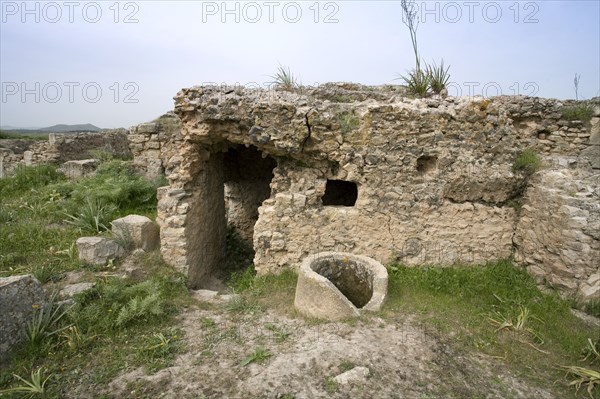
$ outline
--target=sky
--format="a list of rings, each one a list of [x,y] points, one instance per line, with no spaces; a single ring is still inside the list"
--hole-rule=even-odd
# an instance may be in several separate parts
[[[211,83],[265,87],[280,65],[286,66],[304,85],[317,85],[328,82],[354,82],[373,85],[400,83],[397,78],[414,67],[415,61],[409,31],[404,23],[399,1],[95,1],[0,1],[0,126],[43,127],[61,123],[70,124],[90,123],[103,128],[129,127],[153,119],[173,109],[173,98],[182,88]],[[588,99],[600,95],[600,0],[575,1],[414,1],[419,24],[417,30],[418,49],[423,62],[450,65],[449,95],[486,96],[522,94],[563,99],[575,98],[574,77],[580,75],[578,98]]]

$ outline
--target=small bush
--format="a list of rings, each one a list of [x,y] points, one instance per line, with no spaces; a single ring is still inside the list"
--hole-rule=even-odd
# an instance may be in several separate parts
[[[587,103],[581,104],[576,106],[570,107],[566,107],[562,109],[562,114],[563,118],[571,121],[574,120],[579,120],[583,122],[588,122],[592,117],[594,113],[593,106]]]
[[[151,323],[156,322],[172,311],[173,305],[170,300],[178,296],[186,294],[185,279],[178,275],[163,276],[159,274],[154,275],[150,280],[135,284],[118,278],[113,278],[98,281],[94,288],[76,296],[75,305],[69,315],[72,322],[77,325],[81,332],[99,334],[108,333],[127,328],[142,323]]]
[[[540,157],[534,150],[530,149],[526,149],[518,155],[513,165],[513,171],[522,171],[528,174],[532,174],[536,172],[541,166],[542,161]]]
[[[145,206],[154,208],[156,200],[156,187],[153,183],[137,174],[133,169],[131,162],[125,161],[114,160],[100,165],[95,176],[83,181],[79,185],[75,186],[71,194],[74,201],[78,203],[85,203],[86,199],[91,198],[95,198],[101,200],[105,204],[111,204],[121,209],[128,209]]]

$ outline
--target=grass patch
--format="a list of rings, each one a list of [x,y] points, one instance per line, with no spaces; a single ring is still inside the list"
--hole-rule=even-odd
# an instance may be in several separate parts
[[[529,175],[534,173],[539,170],[542,164],[541,157],[532,149],[526,149],[519,154],[516,158],[513,164],[513,171],[520,171],[524,172]]]
[[[0,389],[10,389],[16,387],[18,383],[11,373],[22,375],[22,370],[31,370],[33,366],[42,367],[55,377],[49,382],[49,397],[59,398],[76,387],[83,385],[105,384],[126,368],[144,366],[149,373],[173,364],[174,356],[185,349],[182,344],[180,331],[172,328],[173,318],[181,307],[186,305],[189,300],[184,277],[169,268],[163,267],[155,270],[153,276],[142,283],[116,277],[100,278],[93,289],[74,296],[75,304],[57,321],[45,330],[50,333],[41,335],[34,350],[24,349],[16,355],[9,367],[0,374]],[[148,307],[142,304],[149,300]]]
[[[229,310],[239,313],[255,313],[265,308],[270,308],[287,315],[294,316],[296,313],[293,305],[296,285],[297,281],[297,275],[294,271],[287,269],[283,271],[279,274],[257,275],[253,265],[251,267],[232,273],[227,280],[228,285],[239,296],[228,305]]]
[[[132,213],[155,217],[156,209],[156,187],[161,182],[152,182],[134,173],[130,161],[110,160],[100,165],[97,175],[76,182],[67,180],[53,164],[19,168],[12,177],[0,179],[0,276],[29,273],[36,275],[42,282],[57,281],[64,273],[80,267],[73,242],[84,232],[95,234],[110,227],[110,220]]]
[[[269,76],[274,80],[270,83],[279,89],[291,92],[293,92],[297,89],[299,89],[301,85],[300,85],[296,76],[294,76],[289,67],[279,65],[279,66],[275,75]]]
[[[269,350],[262,347],[259,347],[253,352],[247,356],[241,361],[240,366],[244,367],[252,363],[257,363],[261,364],[266,362],[272,355],[272,354]]]
[[[553,294],[541,293],[533,280],[524,270],[514,267],[510,261],[502,261],[482,266],[471,266],[447,268],[435,267],[412,268],[399,265],[389,265],[389,296],[382,315],[393,318],[405,313],[413,313],[429,332],[444,336],[451,333],[456,344],[482,351],[490,355],[506,359],[514,370],[540,382],[555,381],[564,380],[564,374],[557,366],[564,364],[574,364],[581,360],[583,351],[588,344],[588,339],[598,339],[599,332],[583,323],[571,314],[568,302]]]
[[[137,359],[143,363],[150,374],[160,370],[173,365],[174,361],[175,355],[181,351],[183,347],[182,339],[182,331],[177,329],[169,329],[164,332],[152,333],[143,337],[142,342],[137,349],[136,354]]]
[[[407,88],[409,94],[421,98],[426,96],[430,85],[430,75],[424,71],[420,69],[413,69],[406,74],[408,75],[401,75],[399,79],[403,80]]]
[[[587,103],[583,103],[575,106],[562,108],[562,117],[567,120],[571,121],[575,120],[579,120],[583,122],[589,122],[592,117],[594,113],[594,108],[591,104]]]
[[[344,111],[338,115],[338,122],[340,125],[341,132],[345,134],[349,133],[356,129],[359,126],[360,122],[359,118],[351,111]]]
[[[444,61],[442,60],[439,67],[434,61],[432,65],[426,65],[427,74],[429,77],[429,84],[431,89],[434,93],[438,94],[444,89],[445,89],[450,77],[449,70],[450,66],[444,68]]]
[[[133,259],[143,265],[143,276],[128,278],[106,276],[97,279],[94,288],[74,297],[74,304],[69,308],[50,306],[39,310],[28,328],[30,345],[25,345],[0,372],[0,390],[8,390],[4,395],[10,398],[23,397],[25,380],[43,388],[44,394],[34,393],[37,397],[61,398],[79,387],[103,386],[124,370],[143,365],[150,373],[172,364],[175,354],[184,350],[178,331],[171,328],[175,314],[190,303],[185,278],[166,265],[157,251]],[[59,281],[68,271],[85,270],[78,260],[75,241],[86,228],[68,222],[67,214],[78,216],[84,214],[90,200],[110,208],[101,219],[93,208],[85,218],[90,232],[96,233],[101,225],[107,226],[112,219],[133,213],[154,217],[156,210],[156,186],[163,183],[149,181],[134,173],[131,162],[106,158],[94,176],[70,182],[52,165],[19,168],[13,176],[0,180],[0,276],[32,273],[43,282]]]

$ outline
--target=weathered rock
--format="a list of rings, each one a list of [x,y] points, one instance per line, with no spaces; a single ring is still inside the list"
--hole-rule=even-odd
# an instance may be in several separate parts
[[[124,249],[114,240],[104,237],[81,237],[76,242],[79,254],[79,259],[84,262],[97,265],[106,265],[109,260],[113,260],[124,254]]]
[[[41,285],[37,279],[31,275],[20,275],[0,279],[0,338],[0,363],[7,360],[11,351],[20,343],[24,336],[25,329],[28,322],[34,314],[37,309],[45,307],[46,295]]]
[[[583,158],[590,162],[591,165],[593,169],[600,169],[600,145],[595,145],[587,148],[581,151],[580,156],[580,158]]]
[[[355,384],[359,384],[366,381],[370,374],[370,370],[366,367],[361,366],[357,366],[333,378],[335,382],[341,385]]]
[[[64,298],[71,298],[75,295],[89,290],[93,288],[95,284],[93,283],[82,283],[68,284],[61,289],[59,293],[59,297]]]
[[[359,316],[361,310],[378,311],[387,297],[387,289],[388,277],[386,269],[379,263],[367,257],[345,253],[338,253],[330,252],[311,255],[306,258],[299,270],[294,305],[303,315],[334,321]]]
[[[127,242],[131,242],[134,248],[139,248],[145,251],[150,251],[159,247],[160,240],[159,237],[159,227],[147,217],[138,215],[128,215],[128,216],[114,220],[112,223],[112,231],[116,236],[121,237]]]
[[[227,303],[232,301],[240,297],[236,294],[221,294],[217,291],[210,290],[204,289],[199,289],[197,290],[190,290],[191,297],[199,301],[204,302],[219,304],[220,303]]]
[[[600,254],[600,203],[598,199],[600,188],[596,175],[589,170],[569,167],[569,158],[560,157],[552,162],[553,167],[542,170],[536,174],[526,192],[519,220],[516,226],[514,241],[516,250],[515,259],[527,268],[530,273],[537,278],[540,284],[550,283],[565,294],[574,294],[585,301],[600,297],[600,277],[598,273]]]
[[[76,179],[92,175],[95,171],[99,164],[99,161],[95,159],[86,159],[88,160],[83,160],[67,161],[62,165],[61,169],[66,176],[71,179]]]

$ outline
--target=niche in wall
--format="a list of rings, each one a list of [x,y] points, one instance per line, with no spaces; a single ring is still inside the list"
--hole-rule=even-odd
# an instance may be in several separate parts
[[[325,193],[322,198],[322,202],[324,206],[355,206],[358,194],[358,189],[356,183],[342,180],[327,180]]]

